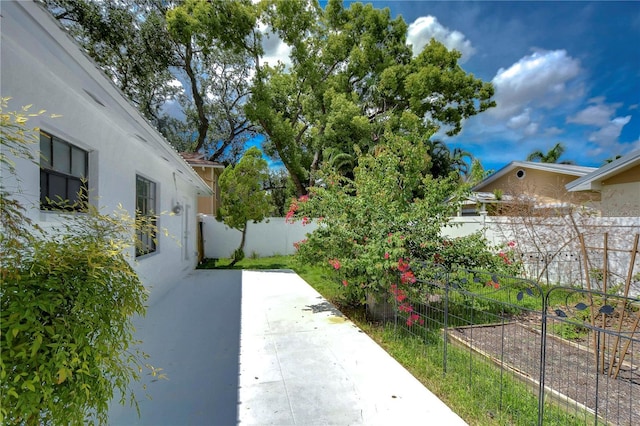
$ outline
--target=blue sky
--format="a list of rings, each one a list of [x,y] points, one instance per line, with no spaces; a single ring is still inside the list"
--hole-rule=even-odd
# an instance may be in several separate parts
[[[462,147],[481,159],[486,168],[497,169],[513,160],[523,160],[534,149],[547,150],[560,141],[568,148],[563,158],[587,166],[599,166],[604,159],[640,148],[640,2],[514,2],[472,2],[388,1],[372,3],[377,7],[389,7],[393,16],[400,14],[410,26],[409,39],[416,45],[432,37],[463,53],[462,68],[495,85],[497,107],[466,121],[461,134],[448,140],[451,145]]]
[[[463,53],[461,66],[468,72],[494,84],[498,106],[466,121],[460,134],[452,138],[441,138],[452,147],[461,147],[480,159],[486,169],[498,169],[514,160],[524,160],[531,151],[538,149],[546,151],[559,141],[565,145],[567,151],[561,159],[575,161],[578,165],[599,166],[605,159],[640,148],[640,2],[616,2],[476,1],[386,1],[371,1],[376,8],[390,8],[392,16],[401,15],[409,26],[408,39],[415,47],[421,47],[432,37]],[[286,52],[282,45],[271,43],[266,54],[277,57]]]

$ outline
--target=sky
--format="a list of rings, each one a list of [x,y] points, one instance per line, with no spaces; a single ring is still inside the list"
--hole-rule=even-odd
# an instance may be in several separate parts
[[[497,170],[512,161],[523,160],[534,150],[547,151],[560,141],[567,149],[560,160],[569,160],[579,165],[598,167],[607,159],[640,148],[640,2],[630,1],[568,1],[564,2],[538,1],[416,1],[387,0],[366,2],[378,8],[389,8],[393,18],[401,14],[408,26],[408,40],[415,52],[433,37],[447,46],[462,53],[460,64],[464,70],[494,84],[496,107],[464,121],[462,132],[454,137],[441,137],[451,148],[459,147],[479,158],[486,170]],[[267,57],[275,59],[287,54],[287,48],[273,38],[265,47]]]

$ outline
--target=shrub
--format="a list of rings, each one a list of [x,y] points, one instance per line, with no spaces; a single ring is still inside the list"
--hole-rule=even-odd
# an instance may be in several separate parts
[[[106,423],[108,404],[117,388],[122,394],[122,403],[129,394],[134,403],[133,393],[128,391],[130,381],[139,379],[146,355],[136,350],[131,317],[144,314],[145,289],[126,258],[131,244],[135,244],[136,229],[144,229],[151,224],[133,220],[126,214],[104,215],[91,208],[84,214],[60,214],[63,224],[44,234],[29,219],[26,208],[8,192],[0,188],[0,211],[2,230],[0,239],[0,424],[65,424]],[[29,145],[36,141],[34,129],[26,129],[28,106],[21,112],[5,112],[8,99],[2,99],[1,166],[10,173],[16,172],[12,158],[31,158]],[[152,375],[158,375],[158,371],[149,365]]]
[[[130,381],[138,379],[145,356],[134,348],[132,316],[144,314],[145,289],[123,254],[124,222],[119,218],[94,213],[71,217],[59,236],[51,238],[34,238],[28,252],[23,254],[21,264],[9,265],[3,262],[0,312],[2,339],[1,381],[2,399],[2,416],[5,422],[16,424],[82,424],[92,419],[105,424],[108,403],[113,397],[114,389],[119,389],[125,396]]]

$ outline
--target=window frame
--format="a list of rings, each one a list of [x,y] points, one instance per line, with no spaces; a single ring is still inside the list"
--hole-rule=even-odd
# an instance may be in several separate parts
[[[88,210],[89,166],[89,151],[78,146],[48,132],[40,130],[39,134],[40,154],[39,168],[40,180],[40,210],[49,211],[60,211],[83,212]],[[67,151],[69,157],[61,159],[55,149],[56,145],[61,146]],[[83,158],[84,170],[77,170],[79,158]],[[54,188],[53,179],[58,181],[59,188]],[[72,199],[69,194],[77,188]],[[61,182],[64,187],[64,192],[60,187]],[[77,157],[77,152],[82,157]]]
[[[155,253],[158,249],[157,232],[158,228],[156,211],[158,203],[158,187],[157,183],[139,174],[136,174],[135,189],[135,206],[136,234],[135,257],[141,257]],[[141,188],[144,188],[143,194],[139,192]]]

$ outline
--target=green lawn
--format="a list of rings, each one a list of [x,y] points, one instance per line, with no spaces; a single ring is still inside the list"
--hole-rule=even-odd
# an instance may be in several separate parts
[[[394,330],[393,325],[386,325],[369,321],[366,316],[364,310],[340,305],[340,297],[341,285],[331,279],[331,270],[309,265],[301,265],[291,255],[265,258],[246,258],[236,264],[233,269],[261,270],[268,269],[292,269],[327,299],[334,304],[357,325],[470,425],[528,425],[537,424],[537,399],[534,393],[525,385],[509,376],[502,375],[498,369],[478,357],[473,358],[473,376],[469,374],[470,356],[468,351],[461,350],[449,345],[447,360],[447,374],[443,373],[442,341],[425,343],[423,339],[404,333],[400,330]],[[578,419],[556,407],[546,404],[544,425],[574,425],[585,424],[585,418]],[[231,260],[222,259],[215,262],[211,261],[206,262],[200,267],[212,269],[226,269]],[[502,383],[502,394],[498,393],[501,388],[498,383]],[[469,383],[470,377],[473,383]]]

